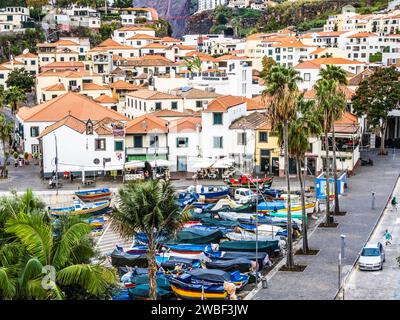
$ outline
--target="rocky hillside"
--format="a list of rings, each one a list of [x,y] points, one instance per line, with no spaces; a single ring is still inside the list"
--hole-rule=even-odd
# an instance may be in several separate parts
[[[158,12],[160,17],[169,21],[172,27],[173,31],[173,36],[179,37],[183,35],[186,26],[186,22],[189,16],[194,13],[197,9],[197,0],[134,0],[134,6],[139,7],[151,7],[155,8]]]
[[[185,34],[192,34],[212,32],[219,33],[225,31],[230,31],[235,33],[239,36],[244,36],[256,32],[268,32],[273,31],[290,26],[296,26],[299,31],[304,31],[312,28],[321,27],[329,15],[340,12],[341,8],[347,4],[351,4],[355,6],[360,13],[368,13],[383,8],[387,4],[387,0],[300,0],[296,2],[287,1],[257,14],[257,10],[245,9],[233,9],[225,8],[214,11],[207,11],[191,16],[188,20],[186,25]]]

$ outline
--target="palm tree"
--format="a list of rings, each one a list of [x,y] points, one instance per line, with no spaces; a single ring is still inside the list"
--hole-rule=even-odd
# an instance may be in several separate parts
[[[199,74],[202,70],[202,63],[201,59],[197,56],[196,56],[192,59],[184,58],[184,59],[186,63],[186,67],[192,71],[197,71]]]
[[[314,101],[310,100],[304,100],[302,96],[298,99],[297,110],[298,115],[296,119],[292,120],[289,125],[288,133],[289,137],[289,154],[296,159],[297,171],[301,194],[302,216],[303,253],[307,254],[309,250],[308,242],[305,201],[305,195],[303,175],[301,171],[301,164],[305,159],[305,154],[309,148],[309,138],[319,136],[322,130],[320,122]]]
[[[42,203],[37,201],[29,190],[24,197],[18,198],[14,196],[2,210],[6,209],[9,204],[19,204],[14,208],[9,208],[8,217],[5,222],[3,232],[7,233],[10,241],[1,245],[0,253],[0,298],[29,299],[65,299],[64,289],[70,286],[77,286],[86,290],[89,294],[100,295],[117,283],[117,278],[113,269],[105,267],[99,264],[90,264],[90,258],[94,256],[93,246],[88,240],[88,235],[91,230],[89,225],[75,218],[64,218],[53,223],[42,208]],[[14,211],[19,208],[22,211]],[[44,271],[50,272],[44,275]]]
[[[345,71],[341,67],[333,65],[327,65],[325,69],[321,69],[320,74],[321,78],[328,80],[336,80],[336,95],[340,89],[340,86],[347,85],[347,80]],[[332,122],[331,126],[332,128],[332,139],[333,161],[333,166],[334,182],[335,205],[334,210],[335,214],[339,214],[340,210],[338,189],[337,180],[338,179],[337,174],[336,148],[335,128]],[[339,99],[338,101],[339,103],[331,106],[334,120],[340,119],[344,112],[346,107],[345,100]]]
[[[7,176],[7,172],[6,174],[7,168],[7,150],[6,146],[7,146],[6,142],[9,140],[11,135],[13,131],[13,123],[7,120],[3,114],[0,114],[0,140],[2,141],[3,147],[3,159],[4,163],[3,164],[2,175],[5,179]]]
[[[170,182],[153,180],[143,182],[131,183],[124,186],[119,190],[117,204],[115,209],[111,218],[113,228],[120,233],[122,237],[129,238],[139,232],[145,233],[148,240],[149,282],[149,297],[154,300],[157,299],[156,284],[156,274],[157,270],[156,261],[156,252],[157,240],[161,234],[167,236],[173,235],[181,226],[182,217],[176,199],[175,190]]]
[[[330,169],[329,148],[329,144],[328,135],[334,125],[334,121],[337,119],[338,115],[339,106],[343,106],[344,100],[343,93],[338,90],[337,81],[335,80],[320,79],[315,86],[317,99],[317,103],[319,111],[321,115],[321,122],[323,129],[325,142],[326,162],[326,223],[330,223],[330,202],[329,204],[330,188],[329,184],[330,178]]]
[[[286,264],[288,268],[293,268],[294,264],[292,242],[292,230],[291,207],[290,190],[289,167],[288,138],[288,128],[289,124],[296,116],[296,105],[298,94],[297,81],[301,81],[301,78],[294,69],[285,67],[280,65],[273,65],[264,79],[266,82],[266,88],[263,92],[263,96],[269,95],[271,103],[267,111],[273,131],[278,132],[282,129],[283,135],[283,144],[285,164],[285,171],[288,194],[287,203],[287,230],[288,234],[287,239],[287,259]]]
[[[24,92],[24,91],[17,87],[12,87],[6,91],[5,94],[5,99],[7,103],[11,105],[12,113],[16,114],[18,110],[18,104],[26,100],[26,96]]]

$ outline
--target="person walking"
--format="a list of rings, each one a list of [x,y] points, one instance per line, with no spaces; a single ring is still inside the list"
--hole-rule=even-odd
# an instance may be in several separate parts
[[[384,233],[386,244],[385,242],[386,247],[388,244],[391,244],[392,236],[388,230],[387,228],[385,231],[385,235]]]
[[[395,197],[393,197],[391,201],[392,209],[392,211],[396,211],[397,213],[397,203],[398,205],[397,198]]]

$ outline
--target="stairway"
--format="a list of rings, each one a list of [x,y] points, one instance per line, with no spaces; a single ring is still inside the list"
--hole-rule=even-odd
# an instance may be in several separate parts
[[[111,228],[111,224],[112,223],[108,224],[104,232],[99,238],[96,244],[96,249],[98,249],[101,254],[104,255],[111,253],[115,248],[116,244],[124,248],[125,249],[131,247],[133,240],[133,238],[129,240],[126,240],[120,237],[119,233],[118,233]]]

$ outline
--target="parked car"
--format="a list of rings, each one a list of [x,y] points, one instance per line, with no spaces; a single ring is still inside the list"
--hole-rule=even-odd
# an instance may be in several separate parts
[[[256,199],[257,195],[253,193],[250,189],[242,188],[236,188],[234,192],[234,199],[240,203],[240,204],[244,204],[252,201]]]
[[[382,270],[383,266],[383,262],[385,261],[385,254],[383,246],[380,242],[371,242],[366,245],[362,250],[358,263],[360,270]]]

